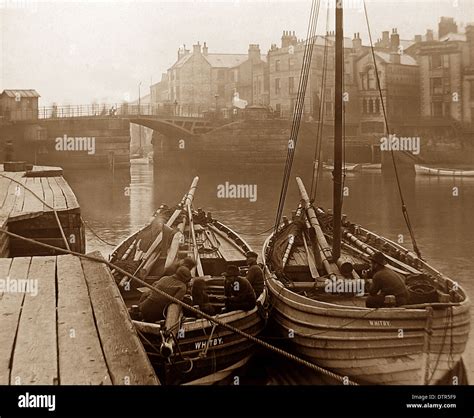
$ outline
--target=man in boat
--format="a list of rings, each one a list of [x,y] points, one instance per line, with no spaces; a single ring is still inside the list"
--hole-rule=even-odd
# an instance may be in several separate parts
[[[174,262],[170,265],[164,270],[164,276],[172,275],[173,274],[177,271],[179,267],[183,266],[188,268],[191,271],[196,265],[195,261],[190,257],[185,257],[184,259],[178,260]]]
[[[239,270],[237,266],[233,265],[228,265],[226,272],[222,274],[225,276],[224,288],[225,294],[225,305],[226,311],[243,310],[247,311],[253,309],[256,304],[256,296],[253,288],[249,281],[246,278],[239,276]]]
[[[187,286],[191,279],[191,271],[186,267],[181,265],[173,275],[169,276],[164,276],[153,284],[154,287],[182,301],[187,291]],[[139,307],[141,313],[144,321],[149,322],[155,322],[164,319],[164,313],[167,306],[172,302],[166,297],[156,293],[151,290],[146,299],[140,302]]]
[[[207,285],[205,279],[201,277],[198,277],[193,280],[192,287],[192,301],[193,305],[198,305],[200,310],[210,315],[214,315],[220,311],[221,309],[211,303],[211,297],[207,290]]]
[[[258,254],[252,251],[251,251],[246,254],[247,264],[249,267],[246,278],[251,285],[254,291],[257,299],[264,290],[264,278],[263,271],[257,263]]]
[[[372,275],[372,283],[369,289],[369,295],[366,300],[366,307],[371,308],[378,308],[385,307],[385,296],[392,295],[396,297],[396,306],[404,305],[408,303],[408,291],[403,277],[396,272],[386,267],[387,261],[385,255],[381,252],[376,252],[372,258],[371,272],[368,273],[369,277]]]

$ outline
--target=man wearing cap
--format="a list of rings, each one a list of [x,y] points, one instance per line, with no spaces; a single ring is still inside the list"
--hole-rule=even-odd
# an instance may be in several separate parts
[[[187,291],[187,285],[191,279],[191,274],[189,268],[182,266],[177,269],[176,273],[170,276],[164,276],[153,284],[154,287],[182,301]],[[144,300],[140,302],[139,306],[143,319],[148,322],[155,322],[164,319],[164,313],[166,308],[172,301],[168,298],[160,294],[150,291],[148,297]]]
[[[257,299],[264,290],[264,278],[263,271],[257,263],[258,254],[252,251],[251,251],[246,254],[247,264],[250,267],[247,273],[246,278],[251,285],[254,290]]]
[[[408,291],[405,284],[404,279],[400,274],[386,267],[387,262],[384,254],[380,252],[376,252],[372,258],[372,267],[371,271],[373,275],[372,285],[369,290],[369,295],[366,300],[366,307],[371,308],[377,308],[384,307],[385,295],[394,295],[396,299],[396,306],[404,305],[408,303]]]
[[[237,266],[233,265],[229,265],[225,273],[223,274],[225,277],[224,287],[226,299],[225,298],[226,311],[243,310],[247,311],[253,309],[256,304],[256,295],[251,285],[247,279],[239,276],[239,270]]]

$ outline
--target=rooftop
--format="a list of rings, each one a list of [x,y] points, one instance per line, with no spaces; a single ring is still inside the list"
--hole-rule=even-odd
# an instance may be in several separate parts
[[[14,98],[20,96],[20,97],[29,98],[37,98],[41,96],[33,89],[5,89],[0,95],[1,96],[5,95],[11,98]]]

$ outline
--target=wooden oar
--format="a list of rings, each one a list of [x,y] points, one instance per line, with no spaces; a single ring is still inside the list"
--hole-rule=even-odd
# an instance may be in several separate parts
[[[321,258],[323,265],[326,270],[328,274],[332,274],[339,275],[339,270],[336,264],[332,260],[332,253],[318,220],[314,209],[312,206],[304,185],[301,178],[297,177],[296,179],[300,193],[300,195],[304,203],[308,220],[313,228],[315,232],[318,246],[320,253]]]
[[[319,277],[319,273],[316,266],[312,250],[310,252],[310,248],[308,247],[305,235],[305,231],[302,231],[302,236],[305,249],[307,257],[308,263],[312,278],[315,279]]]
[[[177,227],[177,231],[174,235],[168,251],[168,253],[165,262],[165,269],[169,267],[175,260],[178,253],[179,247],[181,242],[183,242],[184,236],[183,232],[184,232],[186,222],[186,218],[183,218],[183,220]]]
[[[194,257],[196,263],[196,267],[197,275],[200,276],[204,276],[203,268],[201,262],[198,249],[196,237],[195,233],[193,215],[191,207],[191,205],[187,205],[189,222],[189,228],[190,228],[193,245],[193,249]]]
[[[155,251],[161,243],[163,236],[163,231],[158,234],[158,236],[150,246],[147,251],[144,255],[142,254],[141,261],[134,273],[135,276],[143,268],[149,272],[158,258],[158,251]],[[182,212],[184,205],[190,204],[193,200],[195,191],[200,177],[195,176],[188,192],[186,193],[181,202],[168,220],[165,225],[171,227],[172,225]],[[126,279],[125,275],[121,282],[122,283]],[[125,283],[132,279],[128,279]]]

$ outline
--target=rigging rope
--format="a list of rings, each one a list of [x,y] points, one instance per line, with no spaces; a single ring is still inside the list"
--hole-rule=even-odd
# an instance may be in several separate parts
[[[317,372],[328,376],[347,385],[359,385],[352,381],[345,376],[341,376],[297,356],[291,353],[289,353],[237,328],[230,324],[223,321],[219,318],[211,316],[192,306],[154,287],[145,281],[104,259],[80,253],[37,241],[11,232],[1,227],[0,232],[12,237],[44,247],[65,254],[69,254],[95,262],[107,265],[110,268],[134,280],[140,285],[149,289],[153,292],[162,296],[199,316],[204,318],[213,323],[221,326],[251,341],[293,361],[309,368]]]
[[[299,81],[296,103],[293,112],[293,117],[287,155],[278,206],[275,220],[274,231],[278,229],[282,215],[286,198],[297,141],[299,129],[304,108],[304,102],[306,91],[307,83],[309,75],[313,50],[316,39],[316,31],[320,5],[320,0],[313,0],[312,3],[308,28],[303,57],[303,61]]]
[[[310,198],[313,202],[317,194],[317,190],[320,176],[322,171],[322,165],[321,156],[323,135],[324,123],[324,118],[326,95],[325,95],[327,72],[328,42],[329,30],[329,7],[327,7],[326,22],[326,32],[323,56],[323,70],[320,89],[321,98],[319,110],[319,115],[317,135],[316,143],[313,161],[313,169],[311,186],[310,191]]]
[[[413,228],[412,228],[408,212],[404,199],[397,166],[393,148],[390,151],[399,193],[402,207],[402,213],[409,232],[414,250],[418,257],[421,258],[421,253],[417,245]],[[365,0],[364,0],[364,10],[370,43],[371,53],[374,65],[377,83],[384,119],[387,134],[390,134],[390,130],[383,97],[378,69],[375,54],[372,38],[367,9]]]

